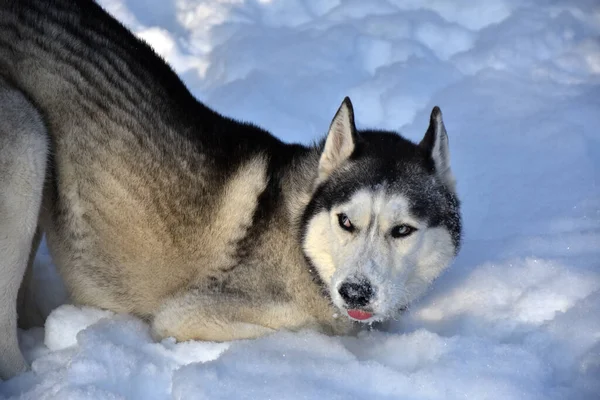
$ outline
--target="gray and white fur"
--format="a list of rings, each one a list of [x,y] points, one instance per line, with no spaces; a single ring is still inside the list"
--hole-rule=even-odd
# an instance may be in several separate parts
[[[356,130],[350,99],[343,101],[323,142],[311,147],[284,143],[259,127],[221,116],[196,100],[164,61],[91,0],[0,0],[0,378],[6,379],[28,368],[17,344],[17,300],[19,287],[42,233],[74,303],[134,314],[148,321],[156,337],[223,341],[258,337],[280,329],[312,328],[330,334],[349,334],[366,322],[388,320],[421,294],[449,264],[459,249],[461,227],[458,202],[449,162],[448,141],[439,108],[434,108],[424,140],[417,145],[392,132]]]

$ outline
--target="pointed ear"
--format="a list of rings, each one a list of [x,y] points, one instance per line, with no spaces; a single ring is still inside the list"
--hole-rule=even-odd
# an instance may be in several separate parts
[[[448,137],[442,118],[442,114],[440,108],[435,106],[431,113],[429,126],[422,140],[419,145],[429,154],[433,161],[437,175],[450,190],[455,191],[455,180],[450,167],[450,161]]]
[[[342,103],[331,123],[323,151],[321,155],[319,163],[318,180],[321,181],[325,180],[330,174],[347,160],[355,149],[357,134],[355,125],[353,108],[350,100],[347,96]]]

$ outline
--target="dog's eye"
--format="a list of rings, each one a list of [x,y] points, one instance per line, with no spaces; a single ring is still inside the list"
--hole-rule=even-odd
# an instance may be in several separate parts
[[[342,213],[341,213],[339,214],[338,215],[338,222],[341,228],[345,230],[350,232],[354,231],[354,227],[352,223],[346,214]]]
[[[391,232],[391,236],[394,238],[402,238],[406,237],[410,235],[417,230],[414,228],[408,225],[404,225],[399,225],[394,227]]]

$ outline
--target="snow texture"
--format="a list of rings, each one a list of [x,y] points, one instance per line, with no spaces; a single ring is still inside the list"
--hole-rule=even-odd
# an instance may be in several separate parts
[[[287,141],[311,142],[322,135],[345,94],[353,99],[359,126],[399,130],[415,141],[424,133],[432,105],[441,106],[449,136],[453,167],[463,205],[465,227],[464,246],[453,267],[435,283],[431,291],[385,331],[367,331],[356,337],[329,337],[308,331],[297,333],[281,332],[259,340],[224,343],[153,341],[147,325],[134,317],[65,305],[52,312],[45,327],[20,333],[23,349],[33,370],[0,384],[0,397],[11,399],[453,399],[600,399],[600,18],[598,0],[492,0],[475,2],[456,0],[103,0],[101,4],[165,57],[198,98],[224,114],[257,123]],[[37,261],[39,299],[47,311],[60,303],[60,286],[44,247]]]

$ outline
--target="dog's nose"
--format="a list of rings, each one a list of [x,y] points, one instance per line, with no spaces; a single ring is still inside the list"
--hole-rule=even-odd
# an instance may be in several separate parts
[[[345,281],[338,289],[339,294],[349,307],[364,307],[370,302],[373,297],[374,293],[373,287],[368,280],[361,280],[357,282],[351,282]]]

